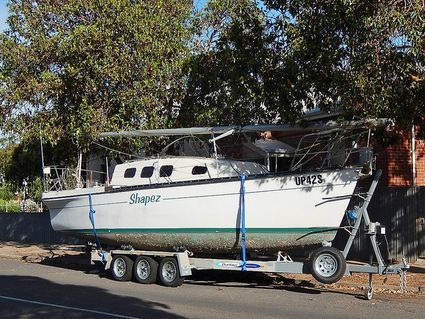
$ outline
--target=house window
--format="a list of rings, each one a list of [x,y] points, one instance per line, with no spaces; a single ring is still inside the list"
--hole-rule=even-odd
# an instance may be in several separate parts
[[[161,165],[160,172],[160,177],[167,177],[171,176],[173,170],[173,166],[171,165],[163,165],[162,167]]]
[[[205,166],[194,166],[192,170],[192,175],[201,175],[206,173],[207,171],[207,167]]]
[[[132,178],[134,177],[136,172],[136,168],[129,168],[125,170],[124,174],[124,178]]]
[[[143,169],[142,169],[140,177],[143,178],[148,178],[152,177],[154,171],[154,167],[152,166],[146,166],[148,167],[143,167]]]

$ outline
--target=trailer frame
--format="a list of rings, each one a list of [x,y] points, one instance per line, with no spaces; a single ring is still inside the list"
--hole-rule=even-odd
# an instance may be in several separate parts
[[[369,275],[367,287],[365,291],[365,299],[371,300],[373,295],[373,288],[372,275],[392,275],[396,274],[400,275],[400,287],[403,293],[407,289],[406,273],[409,267],[404,257],[401,264],[386,265],[377,242],[377,234],[385,234],[385,228],[377,222],[371,222],[368,211],[368,207],[377,185],[382,172],[378,170],[375,175],[368,192],[364,194],[355,194],[346,196],[357,196],[363,200],[362,205],[356,210],[357,218],[353,226],[343,228],[350,234],[342,251],[337,250],[327,243],[320,249],[326,252],[321,263],[311,260],[299,260],[295,261],[289,256],[278,252],[276,260],[250,260],[211,258],[194,257],[190,251],[171,252],[165,251],[133,250],[130,246],[126,249],[115,249],[107,251],[97,247],[91,247],[91,262],[102,262],[105,270],[110,270],[115,256],[127,256],[129,261],[142,256],[158,260],[166,258],[173,258],[176,262],[175,266],[176,276],[185,277],[192,275],[192,270],[221,270],[276,273],[301,274],[312,274],[315,278],[324,283],[330,283],[335,282],[327,279],[327,266],[334,267],[332,263],[334,258],[338,263],[339,253],[343,259],[343,265],[335,265],[343,268],[341,275],[351,275],[355,273],[365,273]],[[360,264],[346,263],[346,259],[359,230],[362,220],[367,228],[367,234],[372,245],[375,262]],[[322,198],[326,201],[334,201],[340,198],[332,198]],[[315,264],[320,264],[325,269],[317,269]],[[327,265],[330,256],[331,265]],[[172,286],[172,284],[162,283],[167,285]],[[160,273],[165,269],[159,269]]]

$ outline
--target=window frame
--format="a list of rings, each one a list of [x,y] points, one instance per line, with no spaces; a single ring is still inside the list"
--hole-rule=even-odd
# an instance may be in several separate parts
[[[135,167],[128,167],[130,168],[126,168],[126,170],[124,172],[124,178],[134,178],[136,174],[137,168]],[[132,172],[134,173],[129,173],[128,175],[128,172]]]
[[[155,168],[153,167],[155,166],[146,166],[144,167],[143,167],[140,174],[140,178],[151,178],[153,176]],[[144,172],[145,171],[148,170],[150,171],[150,175],[148,176],[143,176]]]
[[[192,175],[196,176],[197,175],[203,175],[207,173],[208,172],[208,168],[207,166],[203,166],[197,165],[192,168]],[[198,172],[197,170],[201,170],[203,172]]]
[[[159,177],[166,178],[171,176],[174,170],[174,166],[172,165],[162,165],[159,170]],[[171,171],[168,170],[172,169],[171,170]]]

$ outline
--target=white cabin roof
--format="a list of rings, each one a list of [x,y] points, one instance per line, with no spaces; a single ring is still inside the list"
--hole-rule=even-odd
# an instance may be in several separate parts
[[[111,186],[128,186],[147,185],[161,183],[166,183],[228,177],[235,177],[241,175],[251,175],[266,174],[270,172],[262,165],[257,163],[223,159],[216,160],[211,158],[193,157],[166,157],[168,158],[145,159],[118,164],[115,168],[111,181]]]

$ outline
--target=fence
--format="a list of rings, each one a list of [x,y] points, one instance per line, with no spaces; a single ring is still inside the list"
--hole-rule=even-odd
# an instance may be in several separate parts
[[[82,241],[71,237],[60,235],[53,230],[50,223],[50,218],[48,213],[0,213],[0,241],[12,241],[28,243],[35,243],[58,244],[62,243],[73,244],[79,244],[83,243]]]
[[[386,226],[386,241],[384,236],[379,236],[381,250],[385,258],[396,260],[401,260],[404,256],[411,262],[415,261],[420,257],[424,257],[425,228],[422,224],[425,216],[425,187],[378,187],[373,196],[368,211],[372,222],[378,222]],[[368,260],[372,252],[370,241],[367,235],[367,231],[362,224],[360,234],[356,238],[350,251],[349,258]],[[334,244],[339,248],[343,247],[348,235],[345,231],[339,231]],[[354,200],[349,204],[352,207],[358,204],[358,200]],[[367,188],[360,186],[357,191],[363,192]]]

